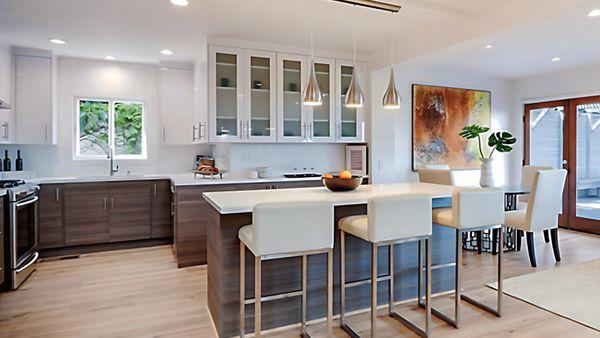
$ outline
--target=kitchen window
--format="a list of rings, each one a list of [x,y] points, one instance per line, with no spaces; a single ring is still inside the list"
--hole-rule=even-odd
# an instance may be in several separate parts
[[[75,159],[105,159],[112,147],[115,159],[147,159],[146,140],[144,125],[144,103],[140,101],[108,99],[77,99],[77,115],[75,149]]]

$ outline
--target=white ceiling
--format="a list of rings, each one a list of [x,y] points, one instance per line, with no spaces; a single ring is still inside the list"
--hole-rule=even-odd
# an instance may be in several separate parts
[[[304,48],[309,44],[308,36],[310,21],[314,20],[316,49],[340,53],[352,53],[352,6],[325,0],[191,0],[188,7],[177,7],[164,0],[0,0],[0,43],[53,50],[59,55],[99,58],[112,54],[117,60],[142,62],[173,61],[192,61],[200,50],[199,45],[203,38],[246,40]],[[461,57],[456,60],[443,59],[461,66],[473,66],[473,60],[486,72],[492,67],[497,76],[512,77],[531,70],[531,65],[536,65],[534,54],[542,49],[549,54],[553,47],[564,56],[562,66],[572,61],[587,62],[590,56],[578,55],[578,51],[600,49],[600,45],[590,40],[585,43],[579,37],[589,38],[590,27],[597,29],[600,18],[593,22],[579,12],[599,0],[393,0],[404,8],[396,15],[357,7],[357,34],[359,54],[381,64],[388,61],[390,31],[396,35],[396,62],[456,45],[461,47],[444,53]],[[53,45],[47,41],[51,36],[68,40],[67,45]],[[479,48],[489,38],[497,46],[490,51]],[[176,54],[164,57],[158,52],[162,49],[172,49]],[[586,24],[572,24],[578,18]],[[576,55],[567,57],[566,50]]]

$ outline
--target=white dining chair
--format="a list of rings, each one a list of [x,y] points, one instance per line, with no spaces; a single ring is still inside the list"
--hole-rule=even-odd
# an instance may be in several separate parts
[[[531,190],[533,183],[535,175],[539,170],[550,170],[554,168],[547,166],[538,166],[524,165],[521,170],[521,177],[520,186]],[[519,195],[517,201],[517,209],[526,209],[530,198],[530,194]],[[544,239],[547,244],[549,241],[549,235],[548,230],[544,230]],[[519,231],[517,235],[519,244],[517,249],[520,250],[520,240],[523,234]]]
[[[555,169],[551,170],[539,170],[535,173],[529,201],[526,209],[519,209],[511,211],[507,211],[505,215],[506,219],[505,226],[515,228],[526,233],[526,237],[530,262],[532,267],[537,267],[536,256],[534,242],[534,232],[539,231],[550,230],[553,250],[556,262],[560,262],[561,260],[558,239],[558,217],[562,209],[562,201],[563,193],[567,172],[565,169]]]
[[[418,171],[419,182],[424,183],[429,183],[445,185],[453,185],[451,171],[446,169],[422,169]]]
[[[261,302],[266,301],[301,296],[301,332],[303,336],[308,336],[306,329],[307,309],[307,255],[327,253],[328,266],[327,271],[327,328],[331,330],[333,311],[333,257],[334,235],[334,209],[332,203],[322,202],[299,201],[297,202],[282,202],[259,204],[254,207],[252,215],[253,223],[240,229],[238,235],[240,242],[240,338],[245,336],[245,305],[254,303],[254,327],[255,337],[261,337]],[[266,260],[302,256],[302,291],[277,295],[261,296],[261,262]],[[254,299],[246,300],[245,295],[245,263],[246,247],[250,250],[254,257],[255,278],[254,283]]]

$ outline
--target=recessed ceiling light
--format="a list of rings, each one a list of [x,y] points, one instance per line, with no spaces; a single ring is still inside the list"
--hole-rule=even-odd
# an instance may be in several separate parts
[[[171,55],[174,53],[170,50],[166,49],[165,50],[161,50],[160,53],[166,55]]]
[[[189,4],[188,0],[170,0],[171,4],[179,6],[187,6]]]
[[[48,39],[51,43],[58,44],[64,44],[68,43],[64,40],[56,38],[52,38]]]
[[[104,58],[107,60],[112,60],[110,61],[115,60],[115,57],[110,55],[109,55],[108,55]]]
[[[586,14],[590,17],[596,17],[600,16],[600,9],[594,9],[587,13],[589,14]]]
[[[550,60],[553,62],[560,62],[561,60],[561,58],[559,57],[554,57]]]
[[[490,43],[488,44],[486,44],[485,47],[486,49],[490,49],[494,47],[494,45]]]

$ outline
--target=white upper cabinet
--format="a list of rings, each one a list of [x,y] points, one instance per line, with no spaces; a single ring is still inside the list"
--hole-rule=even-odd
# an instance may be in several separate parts
[[[307,121],[308,137],[309,142],[335,142],[335,125],[336,113],[334,96],[335,90],[335,62],[333,59],[315,58],[314,63],[316,79],[322,94],[322,104],[319,106],[313,106],[309,107],[309,112]]]
[[[244,87],[243,76],[244,54],[242,49],[213,46],[209,46],[209,142],[234,142],[244,140],[245,135],[244,104]]]
[[[364,117],[367,104],[366,99],[362,108],[349,108],[345,106],[345,95],[351,82],[354,65],[351,61],[336,60],[336,90],[337,94],[336,111],[336,140],[343,143],[360,142],[364,142],[364,132],[365,126]],[[361,64],[357,64],[356,74],[357,74],[359,83],[363,92],[366,85],[362,72]]]
[[[21,144],[56,144],[56,135],[55,131],[56,121],[54,93],[55,87],[54,81],[55,67],[54,59],[50,57],[43,57],[14,55],[15,77],[15,102],[13,106],[15,113],[15,142]]]
[[[11,90],[14,76],[12,76],[10,53],[0,50],[0,99],[4,101],[7,104],[11,106],[11,109],[0,109],[0,143],[11,143],[14,141],[13,136],[14,134],[11,129],[14,125],[13,120],[13,113],[14,107]]]
[[[193,68],[185,68],[165,67],[161,66],[159,69],[159,110],[161,125],[160,136],[163,144],[175,145],[188,144],[195,144],[200,138],[200,126],[196,124],[194,119],[193,80]]]
[[[304,142],[307,138],[307,113],[308,107],[302,104],[302,91],[306,84],[308,75],[307,68],[306,57],[300,55],[278,54],[277,63],[277,135],[277,142]]]
[[[276,142],[276,136],[276,53],[249,50],[245,50],[244,79],[244,100],[243,127],[242,139],[246,141],[255,142]]]

